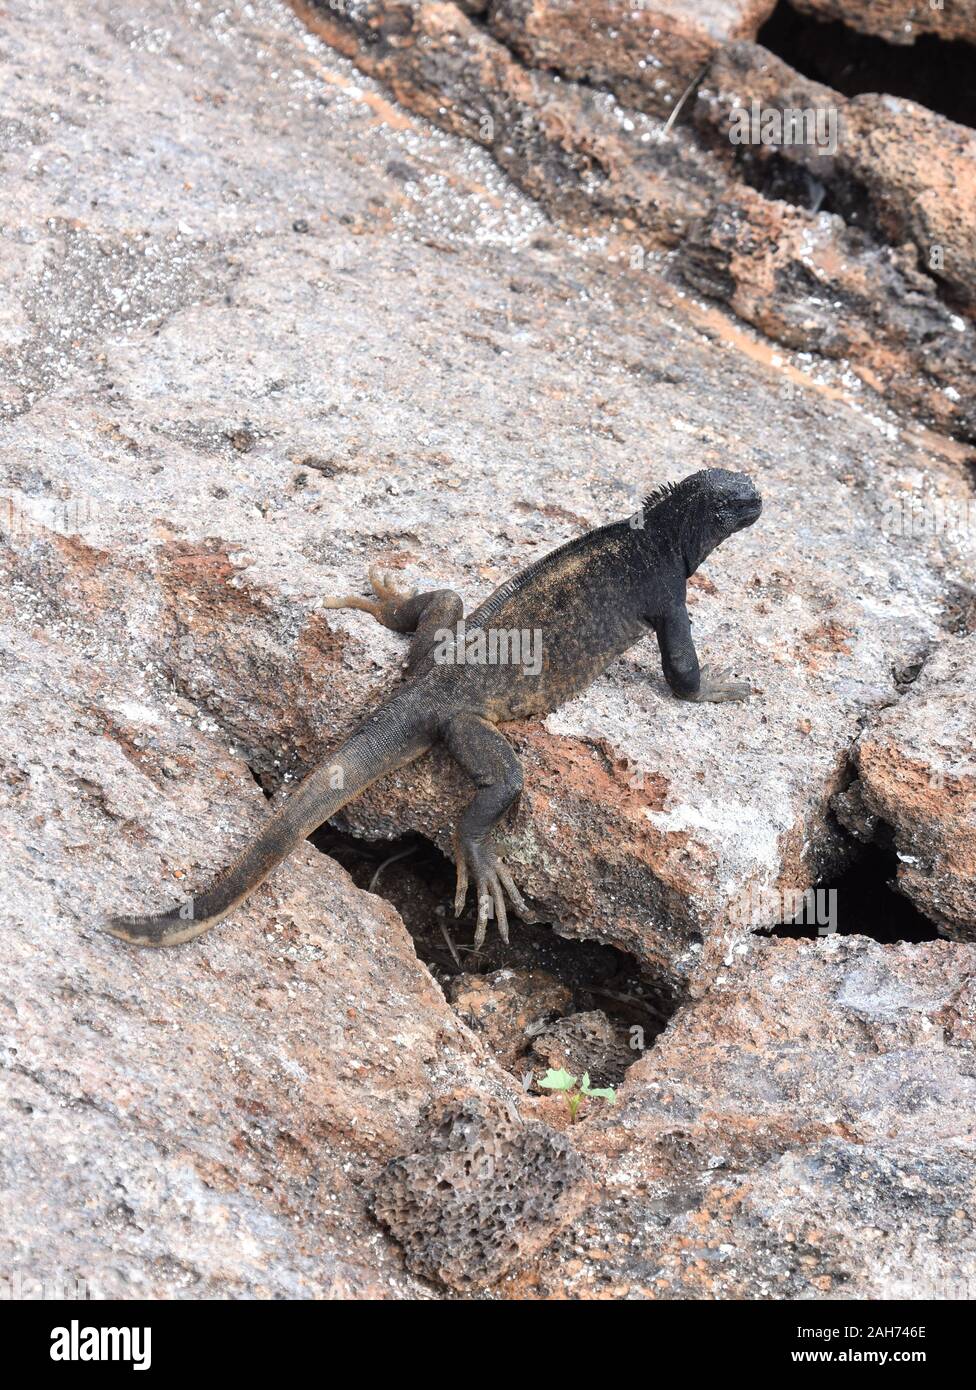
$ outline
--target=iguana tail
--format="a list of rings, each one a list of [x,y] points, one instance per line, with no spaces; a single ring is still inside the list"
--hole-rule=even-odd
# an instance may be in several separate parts
[[[394,696],[351,735],[332,758],[315,769],[304,779],[235,861],[209,889],[172,911],[155,915],[111,917],[105,925],[108,932],[130,943],[145,946],[175,945],[192,940],[222,920],[242,902],[298,844],[378,778],[413,760],[431,746],[433,738],[426,730],[414,696],[415,684]]]

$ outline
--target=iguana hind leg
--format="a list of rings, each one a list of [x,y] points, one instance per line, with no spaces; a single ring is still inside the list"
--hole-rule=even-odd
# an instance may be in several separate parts
[[[463,815],[455,837],[457,880],[455,916],[463,910],[470,874],[474,877],[478,901],[478,913],[474,942],[475,949],[479,949],[484,942],[489,916],[494,915],[503,941],[509,942],[505,895],[522,920],[531,920],[531,916],[507,868],[498,858],[491,842],[492,831],[521,792],[523,778],[522,767],[512,746],[496,727],[474,714],[460,713],[449,720],[442,732],[447,748],[476,784],[479,789]]]
[[[330,609],[355,609],[367,612],[384,626],[400,632],[413,631],[412,627],[404,626],[398,613],[415,599],[415,593],[405,593],[396,589],[388,574],[382,574],[376,566],[371,566],[368,571],[369,581],[376,598],[370,599],[354,594],[323,598],[323,607]]]
[[[382,575],[375,566],[369,569],[370,584],[376,595],[375,601],[354,594],[325,599],[322,606],[332,609],[352,608],[368,612],[384,626],[396,632],[415,635],[407,662],[408,674],[413,675],[424,665],[441,633],[447,630],[454,630],[463,615],[463,601],[456,592],[445,589],[418,594],[401,592],[394,587],[388,575]]]

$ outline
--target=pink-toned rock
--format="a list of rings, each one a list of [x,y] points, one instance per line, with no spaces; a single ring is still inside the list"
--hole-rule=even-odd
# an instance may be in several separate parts
[[[858,977],[851,944],[810,957],[787,943],[755,943],[732,909],[749,888],[804,887],[832,872],[848,851],[830,808],[858,729],[903,690],[896,673],[956,621],[945,575],[973,586],[972,552],[942,536],[897,542],[883,530],[888,506],[904,492],[970,497],[954,446],[891,416],[854,381],[781,358],[718,310],[681,293],[653,258],[633,265],[637,223],[612,240],[576,239],[517,191],[483,152],[434,128],[305,31],[275,0],[168,8],[145,0],[66,7],[51,0],[9,0],[0,65],[7,179],[0,260],[2,717],[0,723],[4,1222],[0,1223],[0,1270],[41,1283],[84,1277],[93,1293],[171,1297],[438,1297],[371,1216],[366,1195],[389,1162],[425,1152],[424,1108],[462,1089],[483,1114],[514,1102],[520,1128],[561,1108],[524,1094],[444,1001],[396,914],[310,846],[300,847],[239,912],[185,949],[140,954],[99,931],[106,912],[165,906],[214,876],[267,814],[267,801],[334,746],[396,683],[405,644],[361,614],[322,612],[321,597],[357,586],[374,560],[409,584],[452,584],[470,602],[583,528],[630,512],[640,491],[703,466],[736,465],[755,475],[767,503],[762,524],[723,549],[691,586],[696,638],[707,661],[738,667],[757,692],[741,709],[682,705],[668,695],[653,645],[641,646],[551,719],[509,730],[526,762],[526,792],[500,843],[541,917],[566,934],[619,942],[676,995],[708,1005],[700,1028],[683,1013],[689,1044],[648,1053],[613,1114],[564,1130],[606,1174],[590,1215],[564,1219],[553,1193],[532,1189],[548,1212],[499,1288],[681,1294],[680,1277],[656,1287],[657,1260],[714,1292],[830,1293],[838,1261],[855,1291],[968,1271],[968,1136],[971,1027],[960,945],[869,953]],[[418,828],[445,848],[471,786],[441,753],[403,771],[350,808],[350,824],[377,840]],[[518,146],[539,186],[564,175],[583,207],[602,186],[548,106]],[[810,1265],[789,1239],[793,1211],[816,1212],[834,1265]],[[662,190],[698,165],[724,180],[722,162],[701,152],[651,161]],[[483,68],[457,53],[455,97],[471,100]],[[615,184],[652,199],[653,183],[621,157]],[[610,124],[612,97],[577,93],[580,132],[591,100]],[[539,1148],[575,1168],[571,1152],[543,1130]],[[432,111],[448,44],[430,57]],[[465,1274],[472,1246],[459,1241],[446,1267]],[[471,918],[450,929],[470,962]],[[440,1218],[409,1225],[421,1249]],[[669,207],[686,220],[692,205],[681,187]],[[923,980],[925,1000],[904,1003],[910,978]],[[710,1031],[726,1044],[698,1068]],[[720,1248],[731,1221],[736,1267]]]
[[[145,642],[151,599],[143,579],[122,560],[74,545],[58,619],[36,617],[32,633],[13,622],[11,591],[23,617],[35,601],[22,587],[19,541],[4,556],[3,644],[7,654],[0,749],[5,807],[2,864],[4,963],[0,971],[3,1097],[5,1105],[3,1267],[50,1291],[59,1279],[82,1278],[92,1297],[412,1297],[424,1291],[403,1274],[395,1245],[377,1240],[361,1186],[400,1146],[424,1104],[440,1090],[474,1078],[503,1095],[510,1082],[456,1019],[416,956],[401,921],[382,900],[357,891],[335,863],[308,846],[278,875],[273,897],[240,914],[238,933],[214,933],[192,949],[157,952],[126,949],[98,929],[107,910],[182,895],[188,874],[205,875],[262,820],[267,805],[242,759],[218,747],[205,706],[155,699],[109,669],[111,647]],[[59,539],[39,532],[28,544],[35,572],[59,561]],[[187,859],[187,831],[197,847]]]
[[[690,7],[681,0],[651,0],[637,5],[633,0],[492,0],[487,15],[489,29],[530,66],[555,71],[569,78],[610,87],[624,104],[665,116],[720,46],[741,38],[753,39],[771,12],[776,0],[705,0]]]
[[[895,245],[910,241],[918,251],[919,267],[948,287],[957,300],[972,309],[976,306],[976,133],[912,102],[883,95],[866,95],[854,98],[844,107],[836,179],[853,185],[847,196],[867,205],[862,214],[869,225],[874,224],[884,238]]]
[[[976,947],[945,942],[883,946],[860,937],[811,942],[753,940],[736,954],[707,997],[680,1010],[654,1048],[630,1070],[615,1107],[597,1109],[573,1136],[595,1169],[600,1195],[585,1215],[531,1270],[501,1286],[508,1296],[655,1299],[964,1298],[976,1274],[976,1235],[970,1215],[976,1195],[976,1083],[973,1066],[976,1031]]]
[[[698,291],[726,301],[739,315],[781,343],[851,361],[858,372],[893,399],[945,429],[971,438],[976,432],[970,384],[976,374],[976,334],[957,307],[976,298],[976,145],[971,132],[912,103],[871,95],[847,101],[839,94],[807,79],[758,44],[737,43],[717,54],[699,91],[695,122],[728,169],[751,185],[734,187],[691,232],[678,265]],[[763,121],[780,112],[797,115],[799,139],[774,135],[764,144],[750,124],[746,140],[738,123],[744,112]]]
[[[861,95],[849,100],[824,85],[809,80],[758,44],[736,43],[717,53],[699,92],[694,114],[698,126],[713,133],[715,147],[756,187],[775,186],[784,165],[805,170],[817,182],[793,188],[794,200],[805,206],[826,197],[830,207],[854,227],[895,248],[910,243],[916,251],[918,268],[934,281],[945,285],[959,303],[976,305],[976,133],[912,101],[885,95]],[[769,143],[733,138],[734,112],[752,110],[754,102],[762,114],[787,111],[815,113],[808,127],[800,123],[795,138],[771,138]]]
[[[312,30],[390,88],[400,102],[489,149],[503,170],[521,187],[575,225],[621,216],[644,227],[657,245],[674,245],[707,208],[709,193],[721,180],[720,171],[708,154],[685,142],[659,143],[660,125],[638,111],[628,120],[612,95],[559,77],[549,69],[523,65],[510,47],[454,5],[427,0],[381,0],[360,9],[337,11],[321,0],[297,0],[297,8]]]
[[[483,1039],[491,1054],[506,1068],[514,1071],[531,1046],[534,1034],[552,1019],[571,1012],[573,1002],[572,991],[543,971],[502,970],[486,975],[461,974],[451,981],[449,997],[458,1016]]]
[[[748,186],[740,186],[693,229],[679,263],[681,276],[699,293],[727,304],[739,317],[788,347],[851,363],[853,371],[888,397],[941,428],[969,437],[976,437],[976,406],[969,388],[976,363],[976,333],[938,297],[933,280],[919,270],[915,247],[881,247],[828,212],[816,215],[783,201],[767,199]]]
[[[899,857],[897,885],[948,937],[976,942],[976,754],[973,735],[976,728],[976,635],[947,639],[935,650],[915,683],[898,703],[881,712],[869,725],[856,746],[860,791],[866,810],[892,830]]]
[[[377,1218],[404,1247],[408,1267],[415,1273],[436,1280],[459,1292],[475,1292],[494,1283],[544,1252],[555,1236],[577,1218],[594,1194],[584,1164],[569,1138],[536,1120],[524,1120],[513,1105],[461,1093],[439,1099],[426,1109],[418,1150],[390,1162],[377,1178],[372,1206]]]
[[[876,36],[894,44],[911,45],[923,34],[931,34],[947,41],[959,40],[976,43],[976,0],[950,0],[934,6],[930,0],[790,0],[796,9],[826,21],[838,21],[862,33]]]
[[[338,11],[323,3],[299,8],[313,29],[390,87],[400,101],[486,147],[519,185],[575,227],[622,232],[632,239],[630,258],[648,247],[674,247],[676,267],[699,292],[724,301],[751,324],[786,347],[851,362],[867,384],[898,407],[966,440],[976,436],[970,383],[976,370],[974,330],[953,306],[973,304],[976,287],[973,145],[968,131],[909,102],[863,96],[850,103],[801,75],[754,43],[742,41],[701,50],[713,60],[691,107],[708,148],[678,128],[663,142],[661,126],[637,108],[653,109],[653,87],[622,85],[632,58],[628,37],[650,11],[632,10],[611,29],[596,20],[590,6],[551,7],[542,1],[498,6],[493,29],[456,7],[427,0],[376,0],[367,7]],[[826,104],[842,116],[840,149],[830,154],[801,146],[732,150],[727,137],[730,102],[743,105]],[[812,217],[827,193],[837,216]],[[726,264],[729,236],[737,245],[738,268]],[[604,80],[630,108],[590,85]],[[744,176],[764,189],[754,194],[739,181]],[[739,17],[747,31],[756,17],[751,10]],[[738,27],[723,9],[729,31]]]

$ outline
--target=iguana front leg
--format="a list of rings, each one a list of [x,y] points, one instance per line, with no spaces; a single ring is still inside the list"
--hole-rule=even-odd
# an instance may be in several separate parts
[[[684,602],[677,604],[654,623],[661,654],[663,673],[672,691],[678,698],[695,702],[722,702],[748,699],[751,693],[751,685],[733,679],[729,671],[701,672],[691,632],[690,619]]]
[[[449,720],[443,730],[444,741],[451,754],[477,784],[478,791],[463,815],[455,839],[457,878],[455,916],[462,912],[467,894],[469,870],[474,877],[478,900],[478,913],[474,941],[475,949],[479,949],[484,941],[489,916],[494,914],[503,942],[509,941],[505,894],[520,917],[530,921],[530,914],[506,866],[499,860],[491,843],[491,833],[521,791],[523,779],[522,767],[512,746],[496,727],[474,714],[460,713]]]
[[[412,676],[425,664],[441,633],[446,630],[454,631],[463,614],[463,601],[456,592],[444,589],[417,594],[398,591],[391,582],[389,576],[380,574],[375,566],[369,569],[370,583],[377,597],[374,601],[355,594],[323,599],[323,606],[330,609],[352,608],[368,612],[384,626],[396,632],[415,634],[407,662],[407,673]]]

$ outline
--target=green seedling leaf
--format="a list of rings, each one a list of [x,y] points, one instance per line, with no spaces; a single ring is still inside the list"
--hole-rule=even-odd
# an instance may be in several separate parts
[[[544,1077],[540,1080],[539,1085],[544,1088],[561,1091],[570,1091],[576,1084],[577,1078],[563,1069],[557,1070],[549,1069]]]
[[[590,1085],[589,1073],[584,1073],[581,1086],[581,1091],[584,1096],[604,1099],[607,1103],[612,1104],[616,1102],[616,1094],[614,1088],[592,1088]]]

